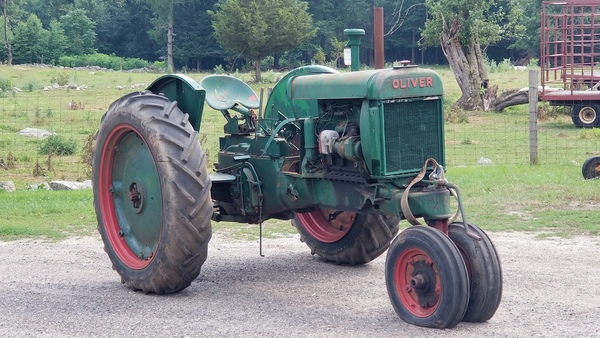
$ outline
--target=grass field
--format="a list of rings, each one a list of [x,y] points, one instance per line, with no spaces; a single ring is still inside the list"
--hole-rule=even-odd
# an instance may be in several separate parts
[[[527,105],[508,108],[504,113],[477,112],[473,113],[447,111],[446,136],[447,178],[460,186],[469,222],[494,231],[538,231],[541,236],[558,235],[565,236],[576,233],[597,234],[599,229],[597,223],[600,203],[599,180],[585,181],[580,174],[583,160],[600,150],[600,133],[596,130],[583,130],[573,127],[569,116],[547,109],[540,117],[538,127],[539,165],[529,166],[529,133]],[[19,93],[5,92],[0,97],[0,158],[6,161],[10,154],[14,159],[14,168],[0,170],[0,181],[13,180],[19,190],[14,193],[0,192],[0,239],[10,240],[24,237],[58,239],[73,235],[86,235],[95,231],[96,221],[93,209],[91,191],[62,192],[48,191],[26,191],[29,184],[56,179],[84,180],[90,177],[84,163],[86,139],[95,133],[101,117],[110,103],[139,85],[151,83],[159,74],[0,66],[0,82],[9,79],[12,86],[22,89]],[[40,140],[21,136],[17,133],[27,126],[49,130],[76,142],[78,151],[72,156],[49,156],[39,154]],[[224,121],[221,114],[206,107],[201,132],[207,135],[205,150],[214,162],[218,149],[217,145]],[[511,71],[490,73],[491,83],[499,83],[503,89],[527,86],[527,71]],[[255,238],[258,234],[258,226],[214,223],[215,232],[228,232],[234,237]],[[444,81],[447,106],[461,96],[449,68],[436,67]],[[269,221],[264,226],[267,237],[295,232],[288,221]],[[79,86],[86,85],[86,90],[56,89],[45,91],[38,88],[65,79]],[[482,156],[494,162],[492,166],[477,166]],[[33,172],[36,163],[44,169],[44,175],[36,176]],[[198,81],[206,74],[187,74]],[[273,84],[253,85],[255,91]],[[276,78],[277,74],[266,74],[266,78]]]

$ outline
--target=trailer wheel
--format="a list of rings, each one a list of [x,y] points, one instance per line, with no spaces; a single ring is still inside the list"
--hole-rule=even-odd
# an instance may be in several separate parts
[[[413,226],[406,229],[397,236],[391,244],[387,255],[385,277],[389,297],[394,308],[399,317],[408,323],[420,326],[434,328],[451,328],[457,325],[462,319],[467,309],[469,298],[469,284],[466,266],[459,251],[453,242],[443,233],[436,229],[425,226]]]
[[[600,126],[600,106],[579,105],[575,105],[572,109],[572,120],[575,126],[579,128],[591,128]]]
[[[452,223],[449,227],[449,236],[459,250],[464,260],[467,270],[469,278],[470,292],[469,302],[463,320],[467,322],[484,322],[491,318],[495,313],[500,303],[502,295],[502,272],[500,260],[493,244],[490,239],[484,231],[476,226],[469,224],[469,231],[481,239],[474,239],[465,232],[464,223]]]
[[[332,261],[338,264],[360,265],[367,263],[381,255],[387,248],[398,231],[399,218],[391,216],[369,215],[338,211],[331,209],[321,208],[314,211],[305,213],[297,213],[292,223],[298,230],[300,234],[300,240],[305,243],[311,250],[311,254],[315,254],[327,261]]]
[[[600,157],[595,156],[597,157],[591,157],[587,159],[584,163],[582,167],[582,172],[584,179],[594,179],[600,177]]]
[[[175,104],[164,97],[145,92],[126,95],[111,105],[103,117],[97,134],[93,156],[93,175],[94,205],[104,248],[123,283],[134,289],[160,294],[177,292],[187,287],[198,276],[201,266],[207,258],[207,248],[211,233],[212,202],[210,196],[210,182],[206,167],[206,157],[199,145],[197,134],[188,121],[188,116],[180,111]]]

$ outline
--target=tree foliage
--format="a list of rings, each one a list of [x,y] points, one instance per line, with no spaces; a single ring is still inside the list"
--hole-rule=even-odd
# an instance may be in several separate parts
[[[312,26],[312,16],[307,12],[308,2],[293,0],[251,0],[247,1],[233,0],[223,0],[216,4],[216,10],[209,12],[213,19],[213,27],[218,41],[228,51],[242,55],[253,60],[255,64],[255,80],[261,82],[261,62],[266,56],[296,48],[314,36],[316,31]]]
[[[254,62],[256,80],[261,80],[260,63],[282,69],[317,62],[337,67],[345,67],[340,61],[341,51],[347,40],[343,33],[346,28],[360,28],[367,32],[361,43],[361,63],[373,65],[373,7],[384,8],[385,58],[388,63],[406,59],[419,63],[449,63],[457,75],[457,80],[464,89],[460,104],[474,108],[482,107],[482,84],[487,80],[484,58],[499,62],[509,57],[513,60],[535,58],[539,55],[539,21],[541,0],[165,0],[0,0],[1,26],[0,60],[9,63],[14,52],[15,63],[41,62],[55,64],[75,60],[101,61],[105,55],[118,60],[141,59],[149,61],[165,60],[176,70],[196,69],[211,70],[224,65],[226,69],[239,69]],[[94,58],[96,52],[103,54]]]
[[[30,14],[27,20],[18,24],[14,31],[13,47],[14,49],[14,61],[17,63],[25,63],[42,62],[41,57],[44,53],[48,37],[42,26],[42,24],[38,17],[34,14]]]
[[[480,109],[484,108],[483,92],[488,88],[489,83],[487,70],[484,63],[485,55],[482,47],[495,43],[503,37],[507,26],[498,24],[504,20],[504,10],[493,0],[426,0],[426,4],[430,17],[426,22],[423,34],[425,45],[440,45],[454,74],[462,93],[456,105],[467,110]]]
[[[64,15],[60,17],[60,23],[64,30],[65,36],[70,43],[66,48],[66,52],[71,55],[79,55],[91,53],[95,51],[94,44],[95,46],[96,36],[95,29],[96,23],[91,20],[86,14],[84,9],[79,8],[71,10]]]

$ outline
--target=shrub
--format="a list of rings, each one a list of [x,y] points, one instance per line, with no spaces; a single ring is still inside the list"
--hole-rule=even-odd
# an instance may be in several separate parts
[[[52,154],[60,156],[65,156],[72,155],[76,152],[77,145],[74,139],[66,139],[59,135],[52,135],[44,139],[40,145],[39,154]]]
[[[93,53],[95,54],[90,54],[75,56],[64,56],[59,59],[59,65],[66,67],[89,67],[93,66],[107,69],[118,70],[127,70],[150,67],[150,63],[144,60],[137,58],[122,58],[118,56],[99,53]]]
[[[0,78],[0,90],[5,91],[3,92],[12,91],[12,83],[10,79],[9,78],[1,77]]]
[[[213,70],[215,74],[224,74],[225,72],[225,71],[222,65],[220,64],[218,65],[216,65]]]
[[[322,48],[320,47],[318,47],[316,52],[312,60],[314,64],[323,65],[325,64],[326,60],[326,55]]]
[[[51,77],[50,83],[56,83],[61,86],[64,86],[69,82],[70,76],[68,73],[62,72],[61,73],[57,73]]]

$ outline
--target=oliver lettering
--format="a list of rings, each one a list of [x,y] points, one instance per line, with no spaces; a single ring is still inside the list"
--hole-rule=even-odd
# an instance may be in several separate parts
[[[417,78],[409,78],[393,79],[392,83],[392,87],[395,89],[419,88],[433,87],[433,79],[430,77],[421,77]]]

